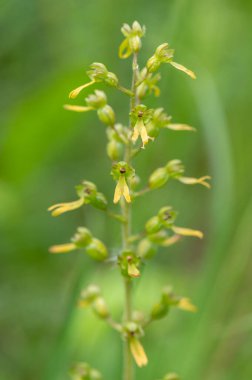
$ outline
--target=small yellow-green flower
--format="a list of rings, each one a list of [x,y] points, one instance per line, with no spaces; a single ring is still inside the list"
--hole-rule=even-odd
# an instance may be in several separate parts
[[[136,106],[133,110],[130,115],[132,124],[133,126],[133,131],[131,139],[134,144],[138,139],[140,137],[142,141],[142,148],[144,149],[146,144],[150,141],[148,140],[153,140],[153,138],[148,135],[146,127],[146,124],[151,120],[153,111],[152,109],[147,109],[146,105],[140,105]]]
[[[134,169],[127,164],[126,162],[122,161],[121,161],[116,164],[113,165],[112,169],[111,174],[113,177],[117,182],[116,188],[115,189],[113,203],[118,203],[122,196],[123,197],[125,198],[126,202],[130,203],[131,202],[131,198],[128,183],[127,185],[126,179],[131,177],[134,176]]]

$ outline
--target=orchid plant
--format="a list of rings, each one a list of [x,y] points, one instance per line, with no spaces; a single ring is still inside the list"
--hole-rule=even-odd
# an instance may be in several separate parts
[[[145,34],[145,28],[136,21],[131,25],[124,24],[121,29],[124,38],[119,48],[119,57],[123,59],[132,57],[132,81],[131,88],[126,88],[121,85],[117,75],[109,71],[103,63],[92,63],[86,74],[91,80],[70,92],[69,99],[75,99],[82,91],[102,83],[123,93],[129,98],[130,108],[128,126],[117,122],[115,112],[109,103],[106,94],[97,88],[85,98],[85,104],[68,104],[63,107],[68,111],[83,112],[96,111],[99,120],[105,125],[108,140],[106,152],[112,163],[111,174],[115,183],[113,203],[120,206],[118,212],[111,209],[112,200],[99,191],[94,183],[86,179],[76,186],[77,200],[55,204],[48,209],[55,217],[89,204],[117,220],[121,228],[122,238],[121,246],[114,259],[121,274],[125,289],[125,301],[121,320],[114,320],[98,285],[90,285],[80,293],[79,307],[91,307],[97,316],[118,332],[124,344],[124,359],[123,380],[134,380],[134,366],[142,367],[148,365],[148,358],[141,341],[147,328],[152,322],[165,317],[172,307],[195,313],[196,308],[188,298],[176,295],[169,286],[165,286],[156,304],[151,307],[148,314],[139,316],[132,308],[132,302],[134,283],[141,275],[142,264],[154,259],[159,247],[168,247],[179,242],[182,237],[187,236],[202,238],[203,232],[177,225],[177,214],[171,205],[165,205],[145,223],[142,231],[131,231],[131,210],[138,198],[165,186],[172,179],[187,185],[199,184],[209,188],[209,176],[195,178],[186,176],[184,166],[180,160],[174,158],[150,173],[147,185],[139,190],[139,178],[134,167],[134,157],[138,154],[144,154],[146,148],[156,140],[163,129],[174,131],[196,131],[192,126],[180,123],[173,123],[163,108],[149,108],[142,102],[149,95],[160,96],[158,84],[162,76],[157,72],[161,65],[165,63],[183,72],[193,79],[197,78],[192,71],[174,61],[174,50],[166,43],[161,44],[147,61],[145,66],[140,70],[138,63],[138,55],[142,45],[142,38]],[[80,226],[69,242],[50,247],[50,253],[57,254],[81,250],[94,260],[106,262],[111,254],[105,244],[86,227]],[[84,361],[75,365],[71,371],[72,380],[101,380],[103,375]],[[174,373],[165,374],[162,380],[175,380],[180,378]]]

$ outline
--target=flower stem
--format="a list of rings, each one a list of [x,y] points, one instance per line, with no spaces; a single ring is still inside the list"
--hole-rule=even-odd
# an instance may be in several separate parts
[[[129,237],[131,236],[131,203],[127,203],[123,198],[121,201],[121,211],[124,218],[125,222],[122,226],[122,235],[123,249],[130,249]],[[124,345],[124,367],[123,380],[133,380],[134,374],[133,360],[130,349],[129,341],[126,337]],[[132,318],[132,286],[131,279],[126,278],[124,281],[125,295],[124,317],[125,321],[130,321]],[[137,55],[136,52],[133,56],[132,68],[133,72],[131,90],[134,95],[130,100],[130,113],[138,102],[136,95],[136,84],[138,73]],[[130,165],[130,163],[132,152],[132,146],[131,141],[125,147],[124,159],[126,163]],[[129,128],[131,128],[131,124],[129,121]]]

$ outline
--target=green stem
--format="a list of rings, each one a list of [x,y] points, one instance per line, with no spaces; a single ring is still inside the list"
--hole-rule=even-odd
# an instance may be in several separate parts
[[[123,198],[121,201],[121,211],[124,218],[125,222],[122,226],[122,233],[123,249],[130,249],[129,237],[131,236],[131,203],[127,203]],[[124,350],[124,367],[123,380],[133,380],[134,376],[134,371],[133,360],[130,349],[129,340],[125,337]],[[125,294],[124,317],[125,321],[130,321],[132,318],[132,287],[131,280],[126,278],[124,282]],[[137,54],[134,54],[133,57],[132,69],[133,71],[131,91],[135,95],[130,98],[130,113],[134,107],[138,104],[138,100],[136,96],[136,84],[138,73]],[[125,162],[130,165],[132,146],[131,142],[125,146],[125,151],[124,158]],[[131,128],[131,123],[129,123],[129,128]]]

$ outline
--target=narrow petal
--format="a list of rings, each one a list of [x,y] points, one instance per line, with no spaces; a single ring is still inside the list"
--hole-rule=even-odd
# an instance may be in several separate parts
[[[90,86],[96,82],[94,80],[92,81],[80,86],[77,88],[73,90],[69,93],[69,98],[73,99],[76,98],[83,89]]]
[[[58,216],[62,214],[63,213],[79,208],[84,204],[84,198],[80,198],[79,200],[71,202],[66,203],[62,203],[56,204],[48,208],[48,211],[52,211],[52,216]]]
[[[181,238],[181,236],[176,234],[172,236],[163,241],[161,244],[163,247],[167,247],[172,245],[178,242]]]
[[[54,254],[63,253],[67,253],[76,249],[76,247],[74,243],[68,243],[64,244],[51,246],[49,249],[49,252]]]
[[[205,181],[211,179],[211,177],[209,176],[204,176],[199,178],[187,177],[179,177],[178,180],[182,183],[189,185],[200,184],[208,188],[210,188],[211,187],[209,183]]]
[[[72,105],[66,104],[65,106],[64,104],[64,109],[77,112],[86,112],[94,109],[92,107],[84,106]]]
[[[131,55],[132,51],[130,48],[129,43],[129,41],[126,37],[126,40],[125,38],[121,44],[120,43],[119,50],[119,57],[123,59],[125,59],[129,57]]]
[[[130,198],[129,188],[127,184],[126,180],[124,176],[122,176],[119,181],[120,181],[121,186],[123,189],[123,195],[126,201],[129,203],[131,202],[131,196]]]
[[[139,120],[139,129],[143,145],[143,149],[146,144],[147,144],[149,140],[149,136],[148,136],[146,128],[142,119],[140,122]]]
[[[129,342],[130,344],[130,349],[133,357],[134,357],[136,364],[140,367],[147,365],[148,361],[147,357],[145,353],[144,349],[139,340],[134,337],[132,337]]]
[[[174,226],[173,225],[172,229],[176,234],[184,236],[190,236],[197,237],[201,239],[203,238],[203,233],[201,231],[192,229],[185,228]]]
[[[113,202],[115,203],[119,203],[118,202],[123,194],[123,190],[120,185],[119,180],[118,182],[115,189]]]
[[[175,131],[196,131],[196,129],[195,128],[190,126],[186,124],[169,124],[165,127],[167,128]]]
[[[133,133],[131,139],[134,144],[136,142],[138,138],[140,133],[139,132],[137,124],[136,124],[133,130]]]
[[[197,311],[197,307],[191,303],[190,299],[188,298],[184,298],[180,299],[180,300],[177,306],[177,307],[183,310],[191,312],[195,312]]]
[[[169,63],[177,69],[180,70],[184,72],[193,79],[196,79],[196,76],[194,72],[188,69],[182,65],[172,61],[170,62]]]

